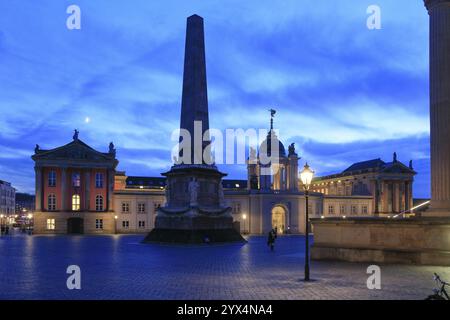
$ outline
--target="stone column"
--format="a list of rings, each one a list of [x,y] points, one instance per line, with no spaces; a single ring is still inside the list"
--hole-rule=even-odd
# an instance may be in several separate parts
[[[43,208],[42,207],[43,192],[42,187],[42,181],[43,169],[40,167],[35,167],[35,210],[40,212]]]
[[[62,212],[63,211],[67,210],[67,203],[66,192],[67,194],[66,187],[67,181],[66,177],[67,173],[67,168],[62,168],[61,171],[61,198],[61,202],[60,207]]]
[[[407,180],[404,184],[405,193],[404,194],[405,211],[409,210],[410,208],[410,204],[409,200],[410,196],[409,189],[409,183]]]
[[[107,189],[108,187],[107,194],[108,201],[107,204],[107,211],[113,211],[113,199],[114,185],[114,181],[115,171],[111,169],[110,168],[107,172]]]
[[[377,214],[379,213],[379,204],[380,194],[379,185],[379,181],[377,178],[374,182],[374,197],[375,201],[374,206],[374,213]]]
[[[85,210],[88,211],[91,209],[90,206],[90,187],[91,179],[90,172],[89,170],[85,172]]]
[[[450,216],[450,145],[449,141],[450,133],[450,0],[425,0],[425,5],[428,11],[430,18],[430,111],[431,165],[431,202],[430,211],[426,214],[437,216]]]
[[[295,154],[289,156],[288,175],[287,173],[288,185],[288,189],[295,192],[298,191],[298,163],[298,156]]]

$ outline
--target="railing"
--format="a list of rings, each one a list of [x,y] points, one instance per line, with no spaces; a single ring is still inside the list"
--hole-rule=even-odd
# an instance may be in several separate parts
[[[414,214],[414,210],[415,210],[426,205],[430,203],[430,201],[426,201],[410,209],[404,211],[398,214],[393,216],[393,218],[399,218],[397,217],[405,218],[405,214],[409,212],[412,214]]]

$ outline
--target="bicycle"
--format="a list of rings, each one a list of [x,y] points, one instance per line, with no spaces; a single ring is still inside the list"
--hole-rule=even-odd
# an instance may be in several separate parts
[[[450,284],[442,280],[441,279],[438,274],[434,273],[434,280],[436,281],[437,287],[438,288],[433,289],[434,294],[427,297],[426,300],[450,300],[450,298],[446,291],[445,287],[448,286],[450,287]]]

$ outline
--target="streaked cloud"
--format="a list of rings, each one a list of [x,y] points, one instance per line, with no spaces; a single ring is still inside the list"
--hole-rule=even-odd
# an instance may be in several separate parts
[[[307,0],[270,1],[266,0],[237,1],[201,0],[183,1],[177,0],[157,1],[137,0],[125,6],[123,2],[77,0],[82,12],[82,30],[69,32],[65,27],[66,8],[72,1],[38,1],[0,2],[0,43],[0,179],[10,180],[21,190],[32,191],[34,183],[31,156],[35,143],[49,149],[69,142],[74,128],[80,129],[80,138],[97,149],[106,150],[109,142],[114,141],[118,150],[120,169],[135,175],[158,175],[166,162],[170,165],[171,133],[178,127],[180,112],[184,42],[186,17],[194,13],[204,16],[205,22],[211,125],[216,128],[269,128],[268,108],[278,109],[275,123],[283,143],[296,142],[304,158],[311,159],[317,172],[325,173],[342,170],[351,162],[373,157],[389,158],[393,150],[417,160],[420,173],[415,191],[417,195],[428,196],[429,164],[428,153],[428,16],[421,1],[399,0],[378,0],[382,13],[382,30],[370,31],[366,28],[367,8],[372,2],[354,0],[336,3]],[[245,178],[245,166],[220,166],[234,178]]]

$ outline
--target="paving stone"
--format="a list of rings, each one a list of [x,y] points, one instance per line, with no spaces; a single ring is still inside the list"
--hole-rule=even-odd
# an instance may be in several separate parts
[[[192,246],[175,246],[140,244],[143,235],[88,236],[18,236],[0,237],[0,299],[191,299],[248,300],[347,299],[424,299],[434,289],[433,273],[437,272],[445,279],[450,280],[450,267],[440,267],[396,265],[381,265],[382,290],[368,290],[366,284],[368,263],[324,262],[312,261],[311,266],[311,277],[316,281],[309,283],[302,282],[304,265],[304,236],[278,237],[274,253],[268,250],[265,237],[251,236],[247,244]],[[66,268],[70,265],[78,265],[81,269],[82,290],[68,290],[66,286]]]

